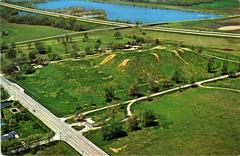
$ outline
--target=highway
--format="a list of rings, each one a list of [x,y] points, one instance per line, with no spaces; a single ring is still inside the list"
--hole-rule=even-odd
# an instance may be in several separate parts
[[[91,142],[81,134],[78,133],[78,132],[62,121],[53,114],[39,103],[32,98],[26,94],[25,95],[24,90],[15,84],[6,79],[4,76],[0,76],[1,78],[1,85],[7,90],[10,95],[12,95],[26,108],[34,115],[44,123],[52,130],[57,134],[59,134],[61,139],[62,140],[66,142],[82,155],[85,156],[108,156],[108,154],[106,153]]]
[[[167,32],[174,33],[186,34],[193,35],[210,36],[216,37],[220,37],[235,38],[239,38],[240,40],[240,34],[230,33],[215,32],[209,31],[201,31],[197,30],[183,29],[172,28],[162,27],[145,27],[141,28],[141,29],[153,31]]]
[[[25,7],[8,3],[2,2],[0,2],[0,6],[2,6],[10,8],[27,12],[39,14],[44,15],[56,17],[67,18],[74,18],[78,21],[86,22],[91,23],[106,25],[112,26],[123,27],[132,27],[136,26],[135,24],[121,23],[120,22],[108,21],[96,19],[87,18],[76,16],[64,14],[48,11],[36,9]]]

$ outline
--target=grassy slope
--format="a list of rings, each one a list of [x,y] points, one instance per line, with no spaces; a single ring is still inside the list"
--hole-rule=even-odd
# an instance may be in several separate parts
[[[31,76],[29,76],[22,80],[18,81],[19,84],[24,87],[26,91],[32,95],[51,111],[57,115],[67,115],[76,111],[76,103],[80,103],[82,108],[89,109],[94,105],[100,106],[101,105],[105,105],[105,94],[104,90],[107,86],[112,85],[115,91],[122,90],[116,94],[120,99],[122,101],[129,99],[127,91],[130,85],[136,82],[139,84],[144,84],[154,80],[162,81],[170,79],[175,71],[176,70],[181,70],[189,81],[193,75],[198,80],[214,76],[214,74],[207,73],[207,59],[200,56],[192,52],[186,52],[180,55],[186,62],[183,61],[172,52],[168,50],[153,50],[151,51],[147,51],[143,53],[128,53],[122,54],[118,53],[115,58],[106,64],[99,66],[100,62],[104,60],[108,55],[105,55],[97,59],[77,61],[68,61],[55,64],[51,64],[44,68],[39,70]],[[125,66],[124,71],[121,71],[117,66],[125,59],[130,59],[129,63]],[[236,67],[234,64],[229,64],[229,68],[234,71]],[[160,61],[157,61],[153,54],[153,52],[159,55]],[[147,86],[142,88],[142,92],[146,92]],[[218,61],[219,71],[221,68],[221,62]]]
[[[57,142],[53,145],[52,145],[49,147],[45,147],[39,151],[35,154],[32,155],[34,155],[39,156],[44,156],[42,155],[49,156],[63,156],[67,155],[72,156],[80,156],[80,154],[78,153],[71,147],[66,143],[62,141],[63,142]],[[29,153],[25,155],[29,156],[33,154],[30,154],[32,153]]]
[[[236,18],[216,19],[218,20],[212,19],[214,20],[203,20],[197,21],[179,22],[174,23],[159,25],[161,26],[175,28],[191,29],[198,30],[212,31],[227,32],[236,33],[240,33],[240,30],[228,31],[221,31],[217,29],[225,26],[240,25],[240,17],[236,17]]]
[[[2,36],[1,38],[1,42],[15,42],[29,40],[34,39],[51,36],[67,33],[72,32],[70,31],[61,29],[47,26],[28,25],[22,24],[16,24],[10,23],[2,19],[1,20],[1,30],[6,31],[8,31],[8,36]]]
[[[238,110],[240,104],[238,98],[238,93],[226,91],[203,89],[198,88],[163,96],[153,100],[152,102],[146,102],[135,105],[133,109],[139,111],[147,108],[153,110],[159,118],[160,126],[144,129],[134,132],[129,133],[127,137],[112,141],[102,141],[102,137],[100,131],[89,132],[86,136],[104,150],[113,155],[137,155],[141,152],[141,155],[207,155],[216,155],[220,154],[227,155],[231,155],[238,154],[240,148],[239,144],[240,136],[238,132],[240,131],[240,124],[239,126],[240,117]],[[119,149],[122,148],[118,153],[113,153],[110,149],[110,147]]]

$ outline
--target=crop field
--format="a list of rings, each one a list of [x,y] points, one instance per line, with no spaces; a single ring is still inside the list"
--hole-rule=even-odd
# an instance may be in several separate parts
[[[154,127],[146,128],[133,132],[128,132],[127,136],[119,139],[108,141],[103,141],[101,130],[91,131],[86,133],[85,136],[111,155],[136,155],[140,153],[143,155],[187,155],[207,155],[205,154],[216,155],[220,154],[227,155],[233,155],[238,154],[240,149],[239,142],[240,137],[239,133],[240,129],[239,123],[240,117],[238,110],[240,103],[238,99],[239,93],[235,92],[220,90],[198,88],[194,89],[190,89],[156,98],[152,101],[144,102],[133,105],[133,109],[136,114],[140,111],[146,109],[152,110],[157,116],[159,125]],[[125,131],[129,131],[126,127]],[[233,79],[232,81],[238,81]]]
[[[232,18],[217,19],[209,20],[203,20],[193,21],[179,22],[175,22],[167,24],[159,25],[161,26],[175,28],[188,29],[195,30],[212,31],[224,32],[235,33],[240,33],[240,17],[236,17]],[[230,26],[234,27],[229,30],[227,29],[226,28]],[[227,30],[224,30],[224,28],[226,29]],[[236,27],[235,30],[234,28],[235,27]],[[238,25],[238,30],[237,27]]]

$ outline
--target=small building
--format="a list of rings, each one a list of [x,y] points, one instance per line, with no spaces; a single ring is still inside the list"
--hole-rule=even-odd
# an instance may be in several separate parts
[[[18,138],[18,134],[14,131],[10,131],[9,133],[2,135],[1,134],[1,139],[2,141],[5,140],[16,138]]]

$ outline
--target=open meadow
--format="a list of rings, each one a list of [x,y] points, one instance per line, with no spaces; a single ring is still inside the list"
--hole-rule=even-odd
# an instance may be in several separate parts
[[[208,155],[206,154],[215,155],[221,154],[228,155],[234,155],[239,153],[240,145],[239,147],[240,137],[239,133],[240,129],[239,123],[240,117],[238,111],[240,103],[238,99],[239,93],[235,92],[220,90],[198,88],[196,89],[190,89],[156,98],[152,101],[139,103],[133,106],[134,113],[136,114],[145,109],[152,110],[157,116],[158,126],[143,129],[132,132],[128,132],[128,136],[110,141],[104,141],[101,134],[101,130],[91,131],[85,134],[90,140],[107,152],[112,155],[137,155],[140,153],[143,155],[174,155],[178,154],[199,155]],[[128,128],[124,128],[127,132]]]

